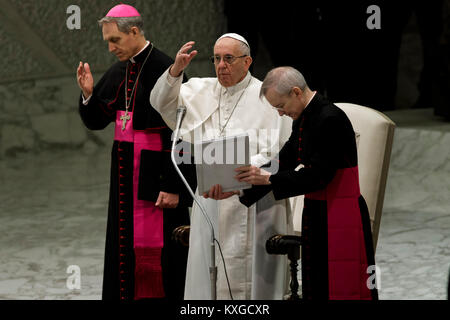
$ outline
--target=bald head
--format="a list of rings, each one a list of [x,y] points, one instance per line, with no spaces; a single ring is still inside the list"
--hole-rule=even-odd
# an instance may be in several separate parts
[[[270,88],[273,88],[278,94],[282,95],[286,95],[290,93],[293,87],[297,87],[304,91],[305,89],[309,89],[305,80],[303,76],[299,71],[292,67],[285,66],[275,68],[268,72],[262,84],[260,92],[260,97],[264,96]]]

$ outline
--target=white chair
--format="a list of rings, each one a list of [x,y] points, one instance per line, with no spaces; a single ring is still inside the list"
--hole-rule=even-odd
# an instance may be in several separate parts
[[[356,135],[357,143],[359,178],[361,193],[365,199],[368,207],[371,223],[374,248],[375,253],[377,244],[385,191],[395,127],[395,123],[382,113],[376,110],[366,107],[354,104],[346,103],[336,103],[336,105],[344,111],[350,120]],[[301,219],[303,207],[303,196],[290,198],[293,212],[294,224],[294,232],[299,235],[301,232]]]

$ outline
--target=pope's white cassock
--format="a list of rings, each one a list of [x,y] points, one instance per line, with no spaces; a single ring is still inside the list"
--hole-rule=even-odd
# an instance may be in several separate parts
[[[287,117],[280,117],[267,101],[259,98],[261,82],[248,72],[245,78],[233,87],[223,87],[216,78],[191,78],[187,83],[182,83],[182,75],[176,78],[172,77],[167,70],[158,80],[151,93],[150,102],[171,129],[175,127],[177,106],[183,105],[188,108],[182,124],[182,138],[191,142],[196,139],[209,140],[223,135],[227,136],[249,132],[250,139],[251,165],[260,166],[275,156],[291,133],[292,120]],[[215,236],[220,243],[231,288],[233,299],[281,299],[288,291],[289,274],[287,256],[269,255],[265,249],[266,240],[274,234],[292,234],[292,220],[289,200],[276,201],[271,193],[249,208],[241,204],[237,195],[224,200],[200,199],[214,226]],[[209,273],[210,259],[210,228],[195,201],[191,215],[190,241],[185,292],[185,299],[211,299],[211,286]],[[217,282],[217,299],[231,299],[220,253],[216,248]]]

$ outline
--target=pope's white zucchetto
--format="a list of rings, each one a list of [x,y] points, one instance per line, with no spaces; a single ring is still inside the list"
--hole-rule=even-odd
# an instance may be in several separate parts
[[[238,40],[242,42],[248,47],[250,48],[250,47],[246,39],[240,35],[236,33],[228,33],[224,34],[217,39],[216,42],[223,38],[232,38]]]

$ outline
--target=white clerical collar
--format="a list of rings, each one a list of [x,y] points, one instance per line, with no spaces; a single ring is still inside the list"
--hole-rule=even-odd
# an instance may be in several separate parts
[[[146,44],[136,55],[135,55],[131,58],[129,59],[133,64],[136,63],[134,59],[136,57],[146,49],[150,43],[147,39]]]
[[[247,87],[248,84],[251,77],[252,77],[250,71],[248,71],[246,75],[240,82],[233,86],[229,87],[224,87],[224,93],[231,95],[234,95],[235,93],[240,91]]]

